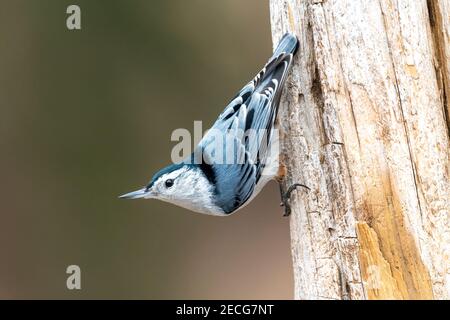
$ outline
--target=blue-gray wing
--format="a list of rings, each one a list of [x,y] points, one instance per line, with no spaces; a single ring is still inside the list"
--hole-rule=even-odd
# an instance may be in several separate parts
[[[255,187],[261,176],[268,154],[268,150],[275,123],[281,92],[291,64],[292,58],[297,46],[297,39],[292,34],[284,36],[275,52],[275,54],[253,80],[247,84],[229,104],[199,144],[203,154],[203,163],[201,167],[214,184],[216,188],[215,192],[218,206],[222,208],[226,213],[231,213],[244,204],[251,196]],[[288,51],[280,51],[280,45]]]

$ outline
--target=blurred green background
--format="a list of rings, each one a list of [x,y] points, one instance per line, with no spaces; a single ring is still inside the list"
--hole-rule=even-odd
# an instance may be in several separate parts
[[[204,130],[209,127],[232,96],[259,71],[271,52],[268,0],[189,0],[152,1],[140,0],[116,1],[0,0],[0,173],[0,298],[139,298],[148,299],[293,298],[288,219],[282,218],[277,185],[272,183],[248,206],[234,215],[224,218],[201,215],[158,201],[126,201],[117,199],[118,195],[145,185],[156,170],[170,163],[170,152],[175,143],[170,141],[171,132],[177,128],[193,129],[193,120],[204,120]],[[82,14],[82,31],[69,31],[66,27],[66,9],[69,4],[79,4]],[[82,272],[82,290],[69,291],[66,287],[66,267],[72,264],[80,265]]]

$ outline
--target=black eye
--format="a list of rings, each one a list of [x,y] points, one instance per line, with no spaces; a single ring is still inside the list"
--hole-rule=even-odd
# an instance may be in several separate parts
[[[168,188],[172,187],[174,183],[173,179],[167,179],[165,182],[165,186]]]

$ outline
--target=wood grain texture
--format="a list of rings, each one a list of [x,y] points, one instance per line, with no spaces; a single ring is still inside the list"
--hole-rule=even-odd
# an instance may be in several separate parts
[[[299,190],[292,196],[291,236],[296,299],[367,299],[393,298],[414,299],[450,299],[449,246],[450,241],[449,214],[450,206],[448,100],[449,59],[448,47],[449,33],[448,0],[430,4],[430,1],[385,0],[381,1],[322,0],[270,0],[271,20],[274,43],[287,31],[293,32],[299,37],[300,47],[282,102],[280,113],[281,136],[287,171],[285,186],[295,182],[307,184],[311,189],[309,193]]]

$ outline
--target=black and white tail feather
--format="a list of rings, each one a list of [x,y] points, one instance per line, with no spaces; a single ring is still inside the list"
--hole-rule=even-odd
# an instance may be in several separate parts
[[[232,213],[242,206],[251,198],[260,179],[267,159],[269,146],[271,139],[283,87],[292,63],[293,56],[298,48],[298,39],[292,34],[287,33],[283,36],[269,61],[253,80],[243,87],[223,111],[211,129],[230,132],[236,131],[233,148],[235,149],[236,163],[232,164],[210,164],[206,171],[213,173],[213,182],[215,189],[217,204],[226,213]],[[204,158],[207,158],[215,147],[211,146],[215,140],[207,134],[199,144]],[[241,134],[250,129],[257,131],[262,130],[268,133],[269,137],[259,136],[255,139],[247,139]],[[256,159],[251,155],[259,155]],[[229,144],[224,148],[230,148]]]

